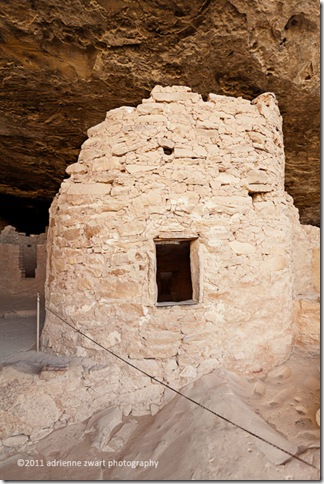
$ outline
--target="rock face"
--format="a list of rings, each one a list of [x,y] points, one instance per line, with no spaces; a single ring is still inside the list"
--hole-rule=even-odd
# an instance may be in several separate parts
[[[89,138],[83,145],[78,162],[67,169],[72,178],[64,181],[51,209],[48,239],[48,258],[46,292],[48,312],[42,337],[43,347],[58,353],[89,356],[105,362],[107,353],[56,317],[53,312],[96,341],[149,373],[179,386],[217,367],[254,372],[264,371],[288,357],[293,338],[293,295],[295,267],[299,260],[294,251],[294,233],[300,228],[297,212],[284,189],[284,154],[280,114],[273,94],[263,94],[252,101],[210,94],[207,102],[187,87],[157,87],[151,92],[151,97],[135,108],[123,107],[108,112],[105,121],[89,130]],[[311,253],[307,239],[299,229],[300,248]]]
[[[66,166],[75,161],[80,146],[86,136],[86,129],[102,120],[106,111],[122,105],[137,106],[156,84],[168,85],[183,84],[206,96],[209,92],[244,97],[251,100],[264,91],[275,92],[284,120],[286,160],[286,187],[300,210],[302,223],[319,224],[319,3],[311,0],[273,1],[255,0],[248,2],[241,0],[179,0],[150,0],[145,2],[100,0],[89,2],[84,0],[64,1],[16,0],[2,3],[0,48],[1,52],[1,97],[0,144],[2,179],[0,185],[0,194],[23,198],[22,204],[37,208],[37,201],[49,203],[63,179]],[[10,209],[13,200],[5,197],[2,201],[0,217],[13,224]]]
[[[320,232],[317,227],[309,226],[295,225],[294,230],[294,252],[293,256],[295,271],[294,302],[295,343],[302,346],[313,347],[317,349],[320,343]]]

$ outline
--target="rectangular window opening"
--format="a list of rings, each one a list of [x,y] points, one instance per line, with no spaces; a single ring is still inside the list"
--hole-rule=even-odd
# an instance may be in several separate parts
[[[191,240],[167,240],[163,241],[155,241],[156,249],[156,273],[157,295],[157,306],[195,304],[194,295],[194,290],[192,278],[191,257]]]

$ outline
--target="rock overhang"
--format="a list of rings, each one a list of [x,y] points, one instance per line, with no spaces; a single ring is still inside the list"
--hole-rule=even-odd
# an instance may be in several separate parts
[[[319,5],[314,2],[272,2],[265,6],[257,0],[243,5],[241,1],[209,2],[147,2],[141,9],[137,3],[129,1],[114,5],[101,2],[86,5],[82,2],[67,4],[61,10],[58,3],[28,4],[19,0],[4,7],[2,22],[2,65],[3,85],[1,143],[3,182],[0,187],[1,193],[19,198],[23,206],[38,201],[49,203],[63,180],[65,167],[75,160],[87,128],[103,119],[105,111],[124,104],[135,106],[158,83],[165,85],[184,84],[205,95],[209,92],[253,98],[262,92],[271,91],[276,93],[284,120],[286,163],[286,189],[293,196],[303,223],[319,224]],[[1,217],[13,224],[12,216],[6,210],[11,204],[3,201]]]

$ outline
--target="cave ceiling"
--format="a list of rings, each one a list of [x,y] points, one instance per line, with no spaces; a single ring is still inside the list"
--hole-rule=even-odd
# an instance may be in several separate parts
[[[283,117],[286,158],[286,188],[299,208],[302,223],[319,224],[320,213],[319,114],[319,2],[312,0],[269,1],[265,0],[62,0],[0,0],[1,100],[0,135],[1,170],[0,185],[0,218],[8,220],[8,206],[36,208],[42,205],[47,208],[65,176],[65,168],[76,160],[88,128],[102,121],[107,111],[120,105],[138,105],[156,84],[166,85],[185,84],[205,96],[210,92],[253,99],[263,92],[270,91],[276,94]]]

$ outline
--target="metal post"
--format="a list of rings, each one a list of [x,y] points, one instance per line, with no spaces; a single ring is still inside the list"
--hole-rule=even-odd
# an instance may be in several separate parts
[[[37,327],[36,344],[36,351],[39,352],[39,344],[40,320],[40,295],[41,294],[37,293]]]

